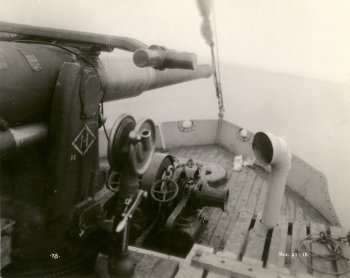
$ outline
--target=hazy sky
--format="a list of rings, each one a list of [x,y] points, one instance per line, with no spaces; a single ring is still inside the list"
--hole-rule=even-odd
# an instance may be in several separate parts
[[[346,0],[231,0],[214,0],[220,56],[222,62],[233,62],[243,66],[350,84],[350,37],[349,33],[350,21],[350,1]],[[75,0],[0,0],[0,20],[38,25],[135,37],[149,44],[159,44],[180,50],[195,52],[199,55],[199,62],[209,61],[208,49],[201,37],[199,29],[201,19],[194,0]]]

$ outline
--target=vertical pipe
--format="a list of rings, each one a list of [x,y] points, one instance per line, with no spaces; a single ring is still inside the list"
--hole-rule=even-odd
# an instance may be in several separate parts
[[[281,138],[269,133],[259,132],[255,134],[253,141],[253,150],[257,160],[265,166],[271,165],[271,169],[263,212],[262,217],[262,223],[270,228],[278,224],[280,216],[280,210],[282,203],[288,174],[291,168],[291,160],[292,156],[286,142]]]

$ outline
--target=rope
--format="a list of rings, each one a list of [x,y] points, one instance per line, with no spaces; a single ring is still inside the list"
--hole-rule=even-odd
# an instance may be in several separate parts
[[[349,262],[349,258],[343,255],[342,245],[345,243],[349,243],[347,237],[341,237],[335,238],[323,232],[318,233],[320,234],[311,234],[304,238],[300,243],[296,249],[296,253],[302,263],[308,267],[318,272],[326,274],[335,275],[342,275],[348,273],[350,270]],[[342,271],[334,272],[330,272],[317,268],[301,259],[303,256],[302,254],[306,252],[307,253],[307,257],[324,259],[324,260],[336,262],[337,260],[341,260],[345,261],[346,265],[346,269]],[[320,254],[314,251],[309,247],[311,243],[317,243],[322,244],[326,247],[330,254]],[[308,241],[308,244],[305,243]]]
[[[214,69],[214,83],[216,91],[216,95],[218,99],[219,116],[219,120],[218,133],[219,133],[221,129],[221,125],[224,112],[223,98],[221,85],[220,81],[220,77],[219,55],[217,39],[216,23],[214,6],[212,0],[197,0],[199,10],[203,18],[203,21],[201,27],[201,32],[206,42],[209,46],[211,51],[212,65]],[[211,26],[210,18],[209,18],[211,9],[213,11],[214,27],[215,32],[214,33],[216,44],[214,44],[213,37],[213,32]]]
[[[214,33],[216,42],[215,46],[216,54],[214,51],[214,44],[210,45],[211,49],[212,59],[212,63],[215,70],[214,71],[214,81],[216,89],[216,93],[218,101],[218,107],[219,111],[218,116],[219,117],[216,135],[216,139],[215,142],[218,143],[220,138],[222,126],[223,119],[225,110],[224,107],[223,96],[221,84],[221,77],[219,59],[219,55],[218,44],[216,27],[215,12],[213,4],[212,5],[213,14],[214,22]],[[216,55],[216,60],[215,58]]]
[[[221,80],[220,64],[219,53],[219,49],[218,45],[219,43],[217,34],[216,13],[215,15],[214,3],[212,0],[211,3],[213,13],[214,31],[215,42],[216,42],[215,46],[217,63],[217,67],[218,79]]]

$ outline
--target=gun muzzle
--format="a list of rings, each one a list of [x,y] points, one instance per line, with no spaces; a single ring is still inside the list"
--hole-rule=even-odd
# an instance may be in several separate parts
[[[221,209],[225,211],[227,204],[229,196],[229,191],[228,189],[224,190],[219,190],[211,187],[206,183],[205,183],[192,193],[194,193],[195,203],[197,208],[202,208],[206,206],[209,207],[216,207]]]
[[[139,67],[134,64],[131,57],[126,57],[122,58],[111,54],[102,53],[100,57],[106,76],[106,93],[103,101],[107,102],[109,101],[137,96],[141,94],[142,92],[167,86],[192,80],[203,78],[207,78],[211,76],[213,72],[213,68],[209,65],[199,65],[194,68],[194,70],[178,69],[166,69],[162,71],[157,70],[148,67],[142,68]]]
[[[139,49],[135,52],[133,56],[133,60],[136,66],[141,67],[152,67],[156,69],[163,70],[166,68],[190,69],[192,70],[195,68],[195,64],[197,59],[195,55],[191,53],[182,52],[178,52],[174,50],[167,49],[164,47],[153,45],[148,48]]]

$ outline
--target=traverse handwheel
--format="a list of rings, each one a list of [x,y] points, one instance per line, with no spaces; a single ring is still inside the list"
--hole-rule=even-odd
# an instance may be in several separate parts
[[[157,180],[154,184],[153,182],[153,184],[150,191],[151,195],[152,198],[156,201],[160,203],[167,203],[175,199],[178,194],[179,190],[178,184],[174,181],[170,179],[166,178],[165,178]]]

